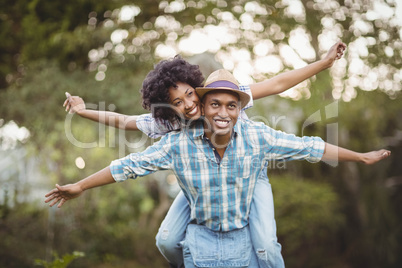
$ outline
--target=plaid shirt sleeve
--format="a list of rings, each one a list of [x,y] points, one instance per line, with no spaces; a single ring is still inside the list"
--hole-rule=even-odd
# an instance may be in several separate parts
[[[171,161],[169,161],[170,157],[169,150],[170,147],[166,145],[167,141],[167,137],[166,136],[160,140],[160,141],[149,147],[145,151],[138,153],[133,153],[125,157],[111,162],[110,167],[111,173],[113,177],[116,182],[120,182],[124,181],[128,179],[134,179],[140,176],[145,176],[153,173],[159,170],[164,170],[171,169],[170,165]]]
[[[250,100],[248,104],[242,109],[245,110],[249,108],[253,107],[253,98],[250,87],[249,85],[239,85],[239,90],[244,92],[248,94],[249,96],[250,94]]]
[[[269,128],[267,130],[264,134],[265,142],[267,144],[268,154],[268,159],[274,159],[283,161],[300,160],[305,160],[312,163],[319,162],[323,155],[325,148],[325,142],[319,137],[309,137],[307,136],[299,137],[292,134],[289,134]]]
[[[171,131],[180,129],[179,121],[172,124],[172,123],[168,121],[164,120],[158,121],[149,113],[150,114],[143,114],[138,116],[136,120],[137,128],[151,138],[155,139],[160,137],[170,132]]]

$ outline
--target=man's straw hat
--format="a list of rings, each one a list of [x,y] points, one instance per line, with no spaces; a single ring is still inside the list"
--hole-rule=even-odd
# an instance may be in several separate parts
[[[229,71],[222,69],[218,69],[220,70],[215,71],[209,75],[205,82],[204,87],[196,87],[196,91],[201,100],[205,94],[214,90],[225,90],[233,92],[238,94],[241,108],[244,108],[248,104],[250,100],[250,96],[244,92],[239,90],[239,85],[237,81],[233,75]]]

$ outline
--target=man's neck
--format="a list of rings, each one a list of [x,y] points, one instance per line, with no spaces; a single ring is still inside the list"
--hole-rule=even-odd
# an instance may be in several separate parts
[[[222,159],[224,154],[224,153],[228,144],[229,144],[232,134],[231,132],[226,135],[215,135],[211,132],[204,131],[206,138],[208,138],[217,151],[221,157]]]
[[[204,133],[206,137],[210,140],[215,147],[226,147],[227,145],[230,141],[232,134],[232,132],[231,132],[226,135],[215,135],[211,132],[205,131]]]

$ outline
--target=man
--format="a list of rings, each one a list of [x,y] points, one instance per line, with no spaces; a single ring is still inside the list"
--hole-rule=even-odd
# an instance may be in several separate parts
[[[359,153],[328,144],[317,137],[298,137],[274,130],[261,123],[238,119],[241,108],[249,102],[249,95],[239,90],[237,82],[231,74],[224,70],[218,70],[210,75],[202,88],[197,88],[197,93],[202,100],[203,121],[198,120],[179,131],[175,131],[166,135],[157,143],[140,153],[131,154],[124,158],[112,162],[110,166],[74,184],[56,187],[46,195],[46,201],[52,206],[58,203],[60,208],[67,200],[77,197],[87,189],[150,174],[158,170],[170,169],[174,171],[190,206],[191,213],[190,220],[183,246],[183,253],[186,267],[258,267],[256,255],[252,249],[248,227],[248,217],[256,181],[269,160],[280,160],[284,161],[302,159],[312,162],[323,160],[353,161],[372,164],[389,156],[390,152],[386,150],[375,151],[367,153]]]
[[[77,113],[82,117],[127,130],[139,130],[152,138],[158,138],[173,130],[178,130],[189,121],[197,120],[201,115],[201,102],[194,88],[203,86],[204,78],[198,66],[188,63],[178,55],[172,59],[160,61],[146,76],[141,90],[144,108],[151,110],[153,114],[133,115],[124,115],[112,112],[97,111],[85,109],[85,104],[79,96],[68,96],[64,105],[68,111]],[[258,179],[256,184],[248,220],[252,245],[258,257],[260,268],[284,268],[284,263],[281,253],[281,246],[277,241],[272,189],[265,169]],[[249,94],[251,98],[248,104],[242,108],[239,118],[248,119],[245,110],[253,106],[253,100],[280,93],[323,70],[332,66],[337,59],[341,58],[346,47],[345,43],[337,42],[329,50],[324,58],[299,69],[285,72],[264,81],[247,85],[239,85],[239,89]],[[180,243],[184,240],[187,227],[190,220],[190,208],[187,200],[182,191],[180,191],[171,206],[156,235],[156,245],[171,267],[182,267],[184,259]]]

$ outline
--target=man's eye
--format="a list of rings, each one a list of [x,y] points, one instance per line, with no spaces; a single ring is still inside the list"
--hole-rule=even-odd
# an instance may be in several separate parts
[[[216,103],[212,103],[211,106],[216,107],[219,105]]]

